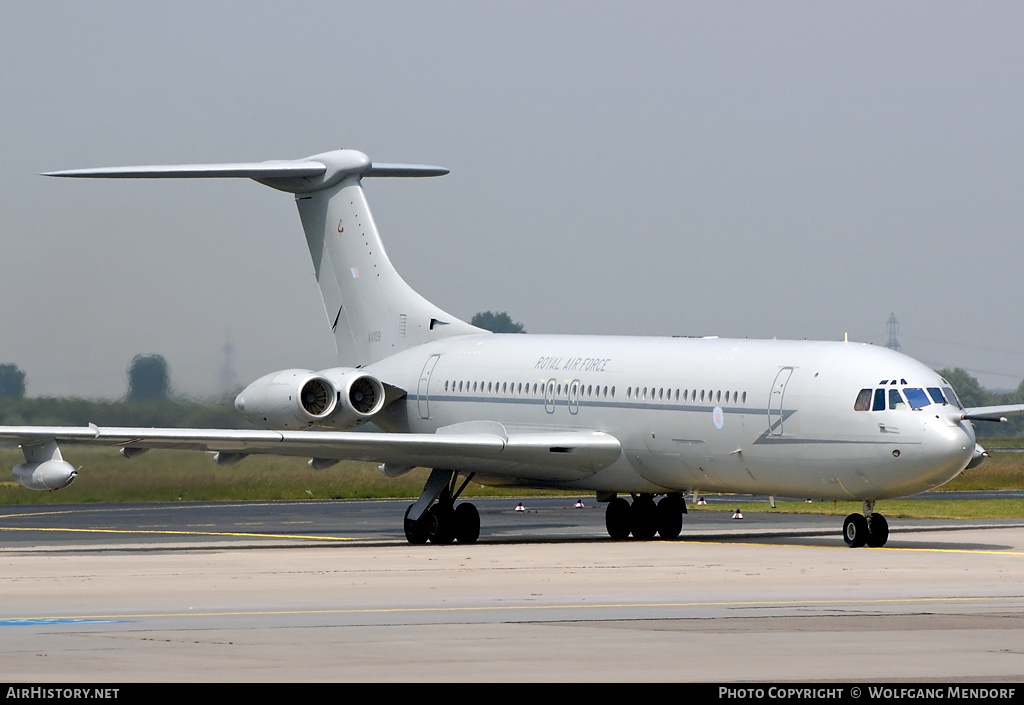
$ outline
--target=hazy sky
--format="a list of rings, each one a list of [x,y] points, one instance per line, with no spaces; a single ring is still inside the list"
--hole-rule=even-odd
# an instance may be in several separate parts
[[[107,165],[291,159],[347,145],[379,161],[446,165],[453,173],[431,180],[367,180],[364,185],[392,261],[411,285],[444,309],[465,319],[482,310],[506,310],[529,331],[841,339],[886,343],[886,320],[896,312],[903,351],[936,367],[964,366],[989,388],[1013,388],[1024,378],[1024,324],[1019,285],[1024,239],[1024,4],[1016,2],[272,2],[0,2],[0,332],[0,359],[26,370],[29,395],[122,396],[132,356],[160,352],[170,361],[173,388],[195,396],[219,393],[224,344],[230,339],[240,383],[282,367],[332,367],[334,350],[292,197],[246,181],[80,181],[38,177],[42,171]]]

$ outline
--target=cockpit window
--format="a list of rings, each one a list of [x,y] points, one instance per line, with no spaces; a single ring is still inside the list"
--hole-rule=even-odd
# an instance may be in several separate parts
[[[919,409],[929,405],[931,401],[922,388],[908,388],[903,389],[904,394],[912,409]]]
[[[886,406],[885,399],[885,389],[876,389],[872,409],[874,411],[880,411],[885,410]]]
[[[943,391],[948,401],[956,405],[958,408],[963,409],[963,405],[960,401],[951,387],[943,387]]]
[[[889,404],[888,408],[891,410],[901,410],[906,408],[906,404],[898,389],[889,389],[888,398],[889,396]]]
[[[865,411],[870,408],[872,393],[872,389],[861,389],[856,399],[854,409],[857,411]]]
[[[928,387],[927,391],[931,398],[934,403],[939,404],[946,404],[947,402],[946,398],[943,395],[941,389],[934,387]]]
[[[949,386],[923,388],[902,386],[898,388],[893,386],[898,380],[884,381],[885,387],[871,388],[866,388],[859,391],[854,404],[854,411],[867,411],[904,410],[908,409],[919,410],[933,404],[955,404],[960,410],[964,408]]]

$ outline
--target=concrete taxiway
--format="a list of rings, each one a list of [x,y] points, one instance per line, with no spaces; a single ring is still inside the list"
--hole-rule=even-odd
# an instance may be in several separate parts
[[[680,541],[613,542],[604,535],[602,507],[591,502],[577,510],[572,499],[524,499],[524,511],[515,511],[518,500],[477,500],[484,528],[479,545],[407,546],[399,526],[407,502],[382,501],[20,507],[0,507],[0,680],[21,682],[240,681],[823,681],[1018,681],[1024,679],[1024,521],[944,522],[890,519],[891,538],[885,549],[848,549],[839,537],[841,518],[751,513],[737,521],[727,512],[691,510]]]

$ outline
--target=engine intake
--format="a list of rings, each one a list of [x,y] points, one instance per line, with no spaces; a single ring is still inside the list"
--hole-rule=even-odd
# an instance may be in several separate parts
[[[380,381],[353,368],[333,368],[320,372],[297,369],[279,371],[258,379],[247,387],[236,397],[235,408],[246,419],[262,427],[278,430],[295,429],[319,426],[341,429],[354,427],[369,421],[384,405],[384,387]]]

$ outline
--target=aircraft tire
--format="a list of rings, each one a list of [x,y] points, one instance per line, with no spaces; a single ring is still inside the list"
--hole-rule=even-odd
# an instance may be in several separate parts
[[[478,510],[473,504],[463,502],[455,507],[453,515],[455,525],[454,529],[455,539],[459,544],[473,544],[477,542],[480,532],[480,518]]]
[[[424,518],[426,522],[428,538],[431,543],[443,545],[450,544],[455,540],[455,530],[454,511],[440,504],[436,504],[429,509]]]
[[[657,504],[657,530],[662,539],[671,540],[677,539],[681,532],[683,522],[682,511],[683,507],[682,496],[671,494],[662,498]]]
[[[889,533],[889,529],[887,521],[883,515],[876,513],[872,513],[869,525],[869,531],[866,544],[870,547],[881,547],[886,544]]]
[[[850,515],[844,520],[843,529],[844,540],[849,547],[853,548],[857,548],[865,546],[869,536],[867,521],[863,515],[854,513]]]
[[[628,538],[631,530],[631,509],[630,504],[625,498],[617,497],[609,501],[606,511],[606,528],[610,537],[615,540],[623,540]]]
[[[411,521],[408,516],[411,510],[414,505],[410,504],[405,513],[404,524],[405,535],[409,544],[416,545],[421,545],[426,543],[428,539],[428,535],[425,522],[422,517],[419,521]]]
[[[639,540],[650,540],[656,535],[658,528],[657,511],[653,496],[644,494],[638,497],[632,502],[630,515],[633,537]]]

